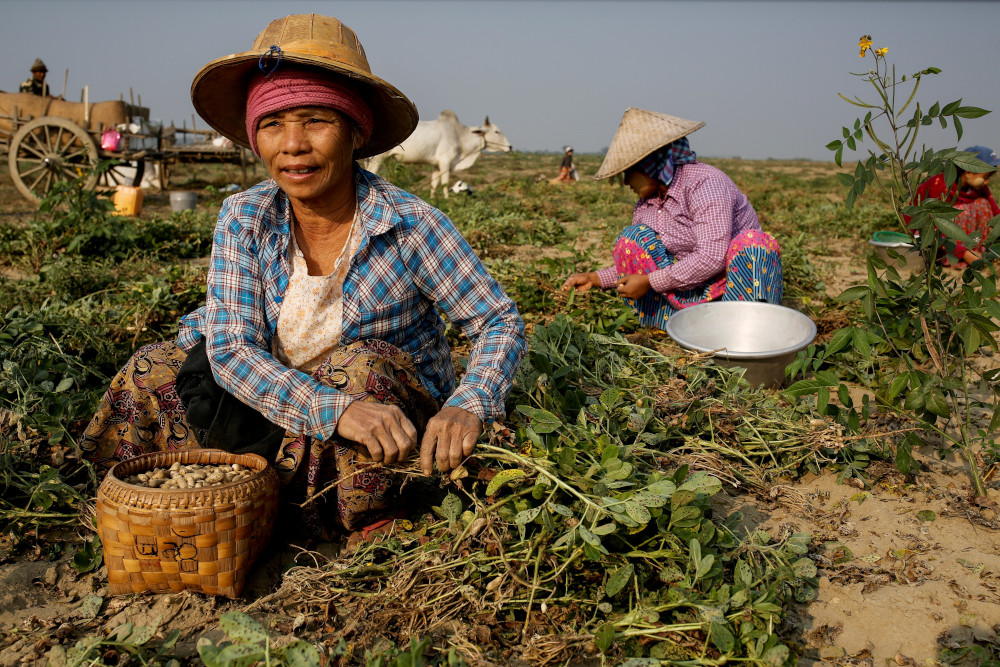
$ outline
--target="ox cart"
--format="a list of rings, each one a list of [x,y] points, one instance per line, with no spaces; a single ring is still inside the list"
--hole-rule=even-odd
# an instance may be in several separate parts
[[[91,103],[74,102],[22,93],[5,93],[0,90],[0,154],[6,152],[10,176],[19,192],[27,199],[38,203],[59,181],[76,179],[90,173],[88,187],[111,190],[120,185],[140,186],[150,163],[154,164],[159,189],[167,189],[170,169],[176,163],[219,162],[240,165],[243,171],[243,184],[246,188],[246,168],[253,160],[252,154],[237,146],[216,140],[219,136],[207,131],[196,131],[197,142],[177,144],[178,133],[193,132],[184,130],[166,132],[149,124],[149,109],[120,100]],[[109,169],[98,176],[91,169],[101,160],[114,160]]]

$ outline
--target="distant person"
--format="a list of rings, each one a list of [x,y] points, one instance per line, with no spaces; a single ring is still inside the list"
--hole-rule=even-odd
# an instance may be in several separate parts
[[[713,300],[763,301],[780,304],[783,293],[783,274],[779,243],[763,231],[751,203],[726,174],[714,167],[698,162],[686,136],[704,126],[704,122],[695,122],[651,111],[628,108],[595,179],[604,179],[624,172],[625,181],[639,197],[634,209],[632,223],[620,234],[613,251],[615,266],[592,272],[572,274],[565,282],[562,289],[614,288],[637,313],[643,326],[663,329],[669,316],[681,309]]]
[[[40,96],[50,97],[49,88],[45,80],[47,72],[47,67],[41,59],[36,58],[30,69],[32,76],[19,85],[19,93],[28,93]]]
[[[570,183],[578,180],[578,178],[573,160],[574,151],[571,146],[566,146],[560,166],[560,172],[558,176],[550,180],[550,183]]]
[[[965,152],[972,153],[981,161],[994,168],[990,172],[974,173],[958,169],[958,177],[950,189],[946,188],[944,174],[939,174],[925,181],[918,187],[913,200],[914,205],[928,199],[937,199],[948,203],[962,212],[953,220],[965,233],[984,239],[990,232],[989,221],[1000,213],[1000,209],[989,188],[989,182],[1000,162],[994,149],[979,145],[965,148]],[[963,269],[982,258],[984,247],[981,241],[970,250],[962,241],[957,241],[953,253],[942,252],[937,261],[943,265]]]

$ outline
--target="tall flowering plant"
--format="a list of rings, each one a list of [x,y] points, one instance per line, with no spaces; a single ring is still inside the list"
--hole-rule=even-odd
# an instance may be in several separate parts
[[[854,430],[871,409],[866,395],[859,414],[842,379],[854,381],[869,389],[878,406],[910,416],[923,432],[908,432],[896,446],[896,463],[903,473],[915,468],[911,450],[934,437],[944,448],[961,450],[969,469],[975,498],[986,499],[983,470],[1000,464],[1000,452],[994,439],[1000,428],[1000,411],[996,410],[1000,387],[1000,369],[988,369],[981,361],[983,347],[999,349],[995,336],[1000,318],[995,260],[999,256],[1000,215],[991,220],[984,231],[968,234],[954,221],[961,212],[946,201],[915,198],[917,187],[925,179],[942,173],[948,192],[963,172],[982,173],[995,170],[972,154],[953,148],[934,150],[917,143],[918,131],[937,122],[943,129],[951,125],[960,141],[963,133],[962,119],[978,118],[990,112],[956,101],[942,105],[936,102],[926,108],[916,99],[921,80],[942,71],[933,66],[901,77],[887,59],[888,47],[874,48],[871,35],[863,35],[858,41],[859,55],[872,65],[867,71],[853,74],[874,90],[872,101],[840,94],[842,99],[866,112],[851,127],[842,127],[842,138],[826,144],[841,167],[845,150],[867,154],[857,161],[853,173],[839,173],[849,208],[870,187],[876,187],[894,209],[900,230],[912,236],[924,269],[903,279],[896,268],[874,255],[867,259],[867,283],[847,289],[838,299],[860,304],[861,314],[852,326],[837,331],[826,345],[809,347],[788,369],[789,375],[805,377],[785,391],[792,396],[816,394],[819,411],[840,417]],[[958,243],[981,249],[982,259],[960,272],[945,268],[937,259]],[[839,405],[831,404],[831,393],[838,395]],[[862,465],[852,471],[862,477]]]

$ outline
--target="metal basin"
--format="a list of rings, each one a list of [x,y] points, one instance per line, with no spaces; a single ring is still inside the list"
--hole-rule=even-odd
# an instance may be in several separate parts
[[[875,237],[869,240],[869,245],[875,254],[888,264],[896,267],[901,276],[906,277],[905,274],[922,271],[924,267],[922,256],[912,243],[899,240],[881,240],[877,233]],[[890,257],[888,253],[889,248],[893,250],[901,256],[897,258]],[[901,234],[897,236],[905,236]]]
[[[186,210],[191,210],[196,207],[198,197],[196,192],[186,191],[172,191],[169,195],[170,206],[173,212],[180,212]]]
[[[721,366],[746,368],[744,376],[753,386],[779,387],[785,380],[784,369],[796,356],[797,352],[810,344],[815,338],[817,330],[814,322],[801,312],[783,306],[761,302],[717,301],[689,307],[670,316],[666,323],[666,331],[681,347],[700,352],[714,352],[714,358]]]

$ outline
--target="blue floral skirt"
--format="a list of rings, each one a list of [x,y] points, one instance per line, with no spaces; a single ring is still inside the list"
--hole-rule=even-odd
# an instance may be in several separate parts
[[[726,271],[703,285],[662,294],[652,289],[639,299],[624,298],[625,303],[637,311],[642,326],[663,329],[670,315],[689,306],[714,300],[733,301],[763,301],[780,305],[783,294],[783,275],[780,246],[774,238],[758,229],[742,233],[733,239],[727,252]],[[664,246],[655,232],[647,225],[631,225],[624,230],[617,240],[613,253],[615,264],[619,277],[640,274],[645,275],[676,262],[676,258]]]

